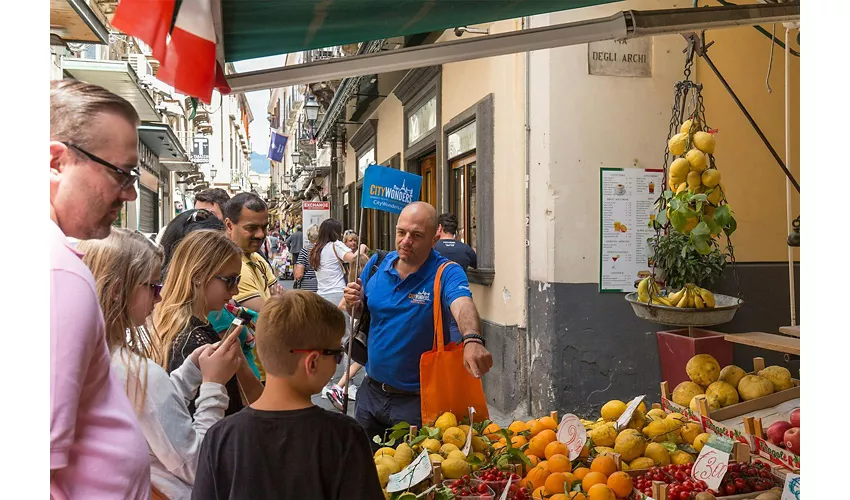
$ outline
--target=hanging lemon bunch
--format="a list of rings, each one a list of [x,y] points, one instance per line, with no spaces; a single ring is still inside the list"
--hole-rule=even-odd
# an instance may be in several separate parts
[[[705,255],[711,252],[712,240],[724,231],[729,236],[735,230],[736,224],[731,212],[725,201],[720,172],[714,166],[709,155],[714,155],[716,142],[713,132],[705,130],[696,113],[682,124],[678,133],[670,138],[668,142],[669,152],[676,157],[669,167],[668,184],[669,190],[664,193],[667,207],[666,211],[658,214],[656,222],[662,226],[669,220],[675,230],[689,236],[694,248],[700,253]]]

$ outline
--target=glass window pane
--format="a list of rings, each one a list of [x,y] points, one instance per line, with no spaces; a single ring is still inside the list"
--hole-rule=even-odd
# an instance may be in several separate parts
[[[453,158],[464,153],[474,150],[476,147],[476,122],[473,121],[462,128],[448,135],[448,157]]]
[[[461,241],[466,242],[465,235],[465,212],[466,214],[464,203],[466,190],[464,184],[464,167],[453,168],[454,202],[455,209],[453,213],[457,216],[458,224],[457,238]]]
[[[408,144],[412,144],[422,137],[426,135],[436,128],[436,118],[437,102],[435,95],[415,111],[408,116]]]
[[[375,163],[375,148],[370,148],[361,156],[357,160],[360,177],[364,176],[366,168],[371,164]]]
[[[468,196],[468,218],[467,222],[468,232],[468,238],[465,242],[477,252],[477,222],[476,191],[476,163],[474,162],[467,165],[468,173],[468,184],[467,188]]]

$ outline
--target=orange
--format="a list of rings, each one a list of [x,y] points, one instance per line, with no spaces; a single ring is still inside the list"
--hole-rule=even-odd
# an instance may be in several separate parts
[[[535,468],[531,470],[525,480],[525,485],[533,490],[537,488],[545,485],[545,482],[551,473],[547,470],[539,467],[535,467]]]
[[[590,467],[591,471],[598,472],[602,473],[606,478],[618,470],[613,458],[607,455],[598,455],[592,462]]]
[[[509,429],[511,431],[515,434],[528,430],[528,426],[525,422],[519,421],[514,421],[514,422],[510,424]]]
[[[572,468],[572,465],[567,456],[560,454],[554,454],[547,458],[548,466],[549,470],[553,472],[563,472],[561,473],[571,472]]]
[[[544,439],[540,435],[533,437],[529,442],[529,447],[525,450],[529,453],[539,457],[544,457],[546,446],[550,443]]]
[[[506,447],[506,443],[501,441],[494,444],[493,447],[496,451]]]
[[[553,473],[545,480],[545,489],[548,494],[560,493],[564,493],[567,488],[569,487],[567,474],[561,473]]]
[[[614,493],[604,484],[597,484],[591,487],[588,491],[588,500],[615,500]]]
[[[497,431],[501,430],[500,426],[495,423],[491,423],[483,430],[483,434],[491,441],[497,441],[502,437],[494,433]]]
[[[552,456],[557,455],[568,455],[568,451],[565,445],[557,441],[553,441],[546,446],[544,453],[547,460]]]
[[[542,486],[537,488],[533,491],[532,498],[534,500],[545,500],[545,488]]]
[[[548,462],[545,460],[541,461],[540,461],[537,466],[538,468],[548,470],[546,471],[552,472],[550,469],[549,471]]]
[[[570,492],[569,499],[574,500],[588,500],[588,499],[584,494],[584,493],[577,491]]]
[[[531,464],[530,468],[528,465],[522,464],[520,465],[520,469],[518,472],[524,476],[527,475],[530,470],[535,467],[540,463],[540,459],[536,456],[530,454],[526,456]]]
[[[582,479],[582,490],[589,492],[591,487],[598,484],[605,485],[607,484],[607,477],[603,473],[599,472],[591,471]]]
[[[588,458],[590,453],[590,442],[588,441],[584,446],[581,452],[579,457],[582,458]]]
[[[543,429],[538,435],[538,437],[542,438],[548,443],[552,442],[557,440],[556,432],[550,429]]]
[[[633,490],[633,484],[632,479],[627,472],[618,471],[608,477],[607,485],[614,493],[617,497],[627,497]]]
[[[538,420],[533,420],[528,422],[529,429],[531,436],[535,436],[547,428],[541,424]]]
[[[551,496],[550,496],[548,500],[567,500],[570,498],[565,495],[566,494],[562,494],[558,493],[560,494],[555,494]]]
[[[514,436],[511,438],[511,442],[513,446],[518,448],[524,445],[528,442],[526,438],[523,436]]]
[[[591,472],[589,468],[583,467],[577,467],[573,472],[577,479],[582,480],[587,474]]]
[[[550,429],[556,431],[558,427],[557,423],[551,416],[547,416],[539,419],[539,423],[546,429]]]

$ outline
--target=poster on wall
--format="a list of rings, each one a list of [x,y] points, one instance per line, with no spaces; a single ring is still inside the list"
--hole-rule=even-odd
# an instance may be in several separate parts
[[[600,171],[600,269],[599,286],[600,292],[633,292],[639,281],[650,275],[652,264],[648,254],[647,240],[655,235],[655,231],[649,227],[650,221],[654,219],[654,204],[664,190],[663,171],[659,169],[617,168],[602,167]]]
[[[330,218],[330,201],[302,201],[302,228],[303,246],[306,246],[308,243],[306,235],[308,229],[313,225],[320,226],[323,221]]]

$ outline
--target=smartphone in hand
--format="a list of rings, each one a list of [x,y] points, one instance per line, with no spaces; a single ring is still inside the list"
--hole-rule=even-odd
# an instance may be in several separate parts
[[[232,322],[222,337],[222,342],[224,341],[240,327],[243,325],[243,320],[237,316]]]

